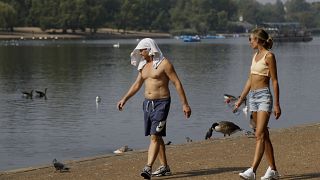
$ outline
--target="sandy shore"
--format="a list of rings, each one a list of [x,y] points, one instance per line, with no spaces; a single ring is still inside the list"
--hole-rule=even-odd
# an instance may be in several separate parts
[[[35,27],[16,27],[13,32],[6,32],[0,31],[0,40],[13,40],[32,39],[36,40],[55,39],[120,39],[143,38],[147,37],[156,38],[169,38],[172,36],[167,33],[162,33],[131,31],[127,31],[124,34],[122,31],[118,31],[114,29],[106,28],[100,28],[95,34],[91,34],[88,29],[86,32],[77,31],[73,33],[69,30],[67,34],[62,34],[61,30],[55,30],[55,34],[52,30],[43,31],[39,28]]]
[[[167,146],[167,152],[171,169],[173,173],[171,176],[159,177],[153,179],[212,179],[216,180],[239,179],[238,173],[250,166],[254,151],[255,139],[244,136],[238,136],[236,137],[220,138],[204,141],[188,143],[180,145],[173,145]],[[34,168],[33,167],[22,169],[3,172],[0,172],[0,180],[30,179],[35,180],[55,179],[68,180],[72,179],[77,180],[105,179],[112,180],[127,180],[142,179],[139,174],[146,162],[147,154],[146,150],[127,152],[120,155],[108,155],[89,158],[78,161],[64,161],[71,168],[70,172],[61,173],[57,171],[50,165]],[[306,125],[285,129],[275,130],[271,130],[271,138],[273,142],[278,169],[284,179],[292,180],[297,179],[320,179],[320,123]],[[266,161],[264,157],[257,172],[258,179],[263,175],[267,167]],[[154,167],[155,169],[159,165],[157,161]]]

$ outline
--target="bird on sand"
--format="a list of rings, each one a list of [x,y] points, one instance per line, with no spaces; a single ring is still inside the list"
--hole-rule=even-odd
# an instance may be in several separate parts
[[[130,151],[132,151],[134,150],[130,148],[126,145],[114,151],[115,154],[119,154]]]
[[[58,159],[54,159],[52,162],[54,167],[55,167],[56,171],[60,170],[58,171],[63,172],[65,172],[70,170],[71,169],[62,163],[58,161],[56,160]]]
[[[250,116],[250,121],[249,126],[255,133],[256,130],[256,123],[254,122],[252,112]]]
[[[28,98],[32,98],[33,96],[33,90],[29,91],[31,92],[23,91],[22,92],[23,97]]]
[[[36,90],[37,96],[38,97],[43,98],[41,97],[46,97],[47,89],[46,87],[44,91],[45,92],[39,91]]]
[[[243,131],[242,130],[240,127],[233,123],[228,121],[219,121],[221,122],[216,122],[212,124],[211,128],[217,132],[224,134],[224,138],[227,134],[228,135],[230,136],[230,135],[239,131]]]
[[[187,143],[192,142],[192,139],[190,137],[186,137],[186,142],[189,142]]]
[[[207,139],[211,139],[213,131],[213,129],[211,128],[209,128],[205,136],[206,141]]]
[[[169,141],[165,143],[165,145],[169,145],[173,142]]]

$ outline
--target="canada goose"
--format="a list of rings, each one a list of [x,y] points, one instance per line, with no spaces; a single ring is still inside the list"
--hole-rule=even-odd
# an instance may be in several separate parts
[[[242,129],[240,127],[233,123],[228,121],[219,121],[221,122],[217,122],[213,123],[211,128],[217,132],[224,134],[224,138],[226,135],[230,135],[229,136],[234,133],[238,131],[241,131]]]
[[[32,98],[33,96],[33,90],[29,91],[31,92],[23,91],[22,90],[23,97],[28,98]]]
[[[44,92],[40,91],[37,91],[36,89],[37,97],[46,97],[47,88],[45,88]]]

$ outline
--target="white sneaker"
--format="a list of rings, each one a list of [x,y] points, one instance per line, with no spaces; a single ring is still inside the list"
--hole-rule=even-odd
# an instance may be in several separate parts
[[[245,171],[241,173],[239,173],[239,175],[242,179],[249,180],[255,180],[256,178],[256,176],[254,172],[253,173],[253,168],[250,168]]]
[[[279,171],[272,170],[270,166],[269,166],[264,176],[260,178],[262,179],[260,180],[278,180],[280,177],[279,173],[277,172]]]

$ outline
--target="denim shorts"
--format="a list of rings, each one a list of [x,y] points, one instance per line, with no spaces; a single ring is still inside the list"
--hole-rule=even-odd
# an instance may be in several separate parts
[[[254,112],[261,111],[272,112],[273,102],[273,98],[271,92],[269,88],[261,88],[263,89],[250,90],[249,95],[249,110]]]

